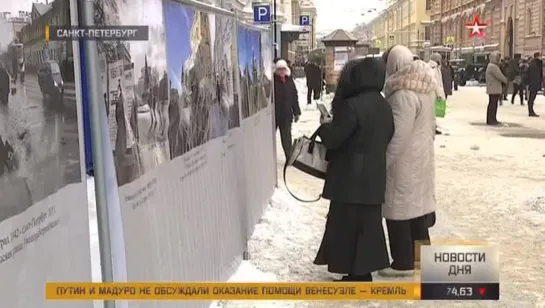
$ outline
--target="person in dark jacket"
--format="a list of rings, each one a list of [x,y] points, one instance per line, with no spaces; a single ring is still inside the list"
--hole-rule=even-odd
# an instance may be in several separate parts
[[[518,94],[520,98],[520,104],[524,106],[524,96],[526,85],[525,86],[524,75],[525,65],[522,60],[523,59],[518,59],[516,64],[517,68],[514,72],[513,83],[513,93],[511,97],[511,103],[514,104],[515,102],[515,98]]]
[[[7,104],[8,104],[9,100],[10,88],[10,78],[9,74],[5,68],[3,64],[1,64],[0,67],[0,103]]]
[[[502,84],[502,93],[499,101],[499,105],[502,105],[504,100],[505,102],[507,99],[508,87],[508,83],[504,84]],[[499,66],[501,71],[503,75],[507,77],[508,68],[508,64],[506,60],[507,59],[501,59]]]
[[[345,275],[341,281],[372,281],[372,272],[389,267],[389,260],[382,222],[382,204],[385,200],[386,178],[386,150],[394,132],[394,120],[392,110],[381,94],[385,79],[385,66],[381,60],[373,58],[365,58],[348,62],[342,70],[332,105],[332,119],[322,119],[318,133],[323,143],[328,149],[328,168],[322,197],[331,201],[323,238],[314,263],[318,265],[327,265],[329,272]]]
[[[317,100],[321,97],[322,83],[322,73],[321,69],[318,65],[314,63],[309,61],[305,66],[305,73],[307,85],[307,105],[311,105],[313,99]]]
[[[534,110],[534,104],[538,91],[542,89],[543,77],[543,63],[541,59],[541,54],[539,53],[535,53],[533,58],[529,64],[528,71],[528,86],[529,90],[528,111],[530,117],[538,117]]]
[[[291,72],[285,60],[278,60],[275,65],[274,78],[274,91],[276,128],[280,130],[281,143],[287,160],[291,156],[292,141],[291,128],[293,122],[298,122],[301,112],[298,101],[298,93],[293,78],[291,78]]]
[[[443,62],[440,67],[444,92],[445,94],[445,98],[448,98],[448,96],[452,95],[453,77],[453,70],[451,66],[449,64],[447,60],[443,60]]]

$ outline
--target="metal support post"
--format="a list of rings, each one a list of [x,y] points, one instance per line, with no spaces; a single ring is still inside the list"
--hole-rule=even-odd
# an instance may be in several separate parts
[[[272,22],[273,35],[274,55],[274,59],[278,59],[278,49],[279,45],[278,43],[277,24],[277,6],[276,1],[278,0],[272,0],[272,7],[273,11]]]
[[[102,95],[102,85],[99,79],[100,73],[98,70],[99,66],[97,45],[95,41],[85,41],[85,53],[86,79],[88,98],[90,102],[91,125],[93,154],[93,163],[95,171],[95,187],[98,230],[100,254],[101,273],[103,282],[114,282],[111,240],[109,224],[108,202],[107,193],[105,167],[105,159],[102,154],[104,150],[102,139],[102,134],[103,128],[101,119],[106,114],[105,111],[104,99]],[[80,20],[84,26],[94,26],[94,5],[92,0],[85,1],[78,1],[80,16]],[[104,303],[104,308],[116,308],[115,301],[107,300]]]

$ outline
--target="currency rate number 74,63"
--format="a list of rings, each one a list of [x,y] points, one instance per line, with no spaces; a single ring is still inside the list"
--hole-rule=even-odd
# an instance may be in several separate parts
[[[473,288],[471,287],[447,287],[447,296],[452,297],[469,297],[473,296]]]

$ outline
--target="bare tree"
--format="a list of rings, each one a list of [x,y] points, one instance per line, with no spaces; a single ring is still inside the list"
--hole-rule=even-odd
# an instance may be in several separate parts
[[[127,0],[93,0],[94,8],[94,21],[96,26],[104,26],[119,25],[119,12],[120,4],[127,3]],[[99,53],[105,55],[107,61],[110,62],[117,60],[117,45],[122,43],[121,42],[97,40],[97,44]]]

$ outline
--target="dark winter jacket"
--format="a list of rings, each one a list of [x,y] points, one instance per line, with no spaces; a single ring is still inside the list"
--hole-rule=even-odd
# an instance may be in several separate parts
[[[6,70],[4,68],[0,68],[0,94],[5,96],[6,97],[7,97],[9,92],[10,92],[10,77]],[[6,99],[4,97],[0,97],[0,102],[4,99]],[[7,100],[6,102],[3,103],[7,103]]]
[[[307,83],[307,87],[311,89],[320,89],[322,86],[322,72],[319,66],[313,63],[310,62],[306,64],[305,69],[305,74]]]
[[[283,124],[292,122],[294,117],[301,115],[301,111],[298,102],[298,95],[296,87],[293,79],[290,73],[283,81],[279,75],[275,74],[274,77],[274,91],[275,109],[275,113],[276,123]]]
[[[539,90],[542,88],[543,76],[543,64],[542,60],[538,59],[534,59],[529,63],[528,72],[528,85],[531,90]]]
[[[514,81],[517,76],[520,76],[519,65],[519,61],[521,60],[516,59],[512,59],[507,62],[507,73],[506,77],[507,77],[509,81]]]
[[[520,73],[522,84],[523,85],[527,85],[528,83],[528,64],[525,62],[524,62],[520,64]]]
[[[385,70],[384,63],[380,60],[372,58],[366,58],[349,62],[342,70],[332,107],[333,121],[321,126],[318,133],[323,143],[328,149],[328,166],[327,175],[322,196],[327,199],[342,203],[378,205],[384,202],[386,179],[386,150],[394,132],[394,122],[392,110],[381,94],[385,79]]]
[[[452,95],[453,78],[452,71],[451,67],[443,65],[441,65],[441,71],[443,87],[445,95]]]

